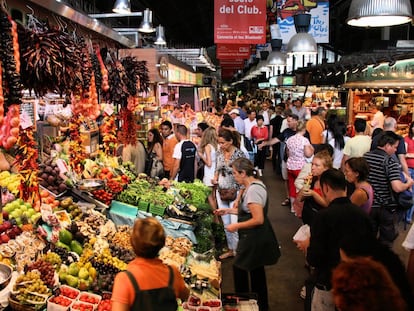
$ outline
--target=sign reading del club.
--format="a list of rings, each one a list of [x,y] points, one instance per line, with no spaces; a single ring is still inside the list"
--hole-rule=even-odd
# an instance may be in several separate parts
[[[214,43],[261,44],[266,42],[266,0],[215,0],[214,7]]]

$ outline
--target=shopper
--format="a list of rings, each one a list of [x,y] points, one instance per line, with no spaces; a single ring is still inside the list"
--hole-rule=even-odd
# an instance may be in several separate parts
[[[404,311],[408,310],[400,292],[385,267],[380,263],[368,258],[358,258],[351,261],[341,263],[334,269],[332,278],[333,290],[332,290],[336,307],[342,311],[358,311],[366,310],[387,311],[391,310],[396,311]]]
[[[302,101],[299,99],[295,99],[291,108],[290,108],[288,104],[286,104],[287,108],[289,108],[291,109],[291,113],[297,115],[300,121],[301,120],[306,120],[307,118],[307,110],[305,106],[304,108]]]
[[[245,134],[246,138],[251,139],[251,130],[253,126],[257,125],[256,118],[256,111],[254,110],[250,110],[250,108],[247,112],[247,118],[243,120],[244,122],[245,130]]]
[[[174,134],[172,130],[172,123],[167,120],[162,122],[160,126],[161,130],[161,133],[163,137],[163,156],[164,174],[165,178],[170,178],[170,171],[172,170],[173,164],[173,157],[172,157],[174,150],[175,145],[179,142],[178,141]]]
[[[368,216],[359,208],[350,202],[349,198],[346,197],[346,181],[344,175],[341,171],[334,169],[327,169],[320,177],[319,183],[323,198],[328,204],[327,208],[320,211],[316,214],[311,229],[310,239],[297,243],[299,248],[306,253],[306,258],[313,271],[306,283],[306,289],[305,310],[335,310],[331,288],[331,275],[332,271],[340,261],[340,242],[349,235],[368,236],[372,236],[372,228]]]
[[[376,261],[384,265],[391,277],[393,281],[399,290],[408,307],[408,310],[414,310],[414,297],[406,271],[405,265],[397,254],[390,248],[377,240],[375,236],[363,237],[356,235],[351,235],[344,238],[340,243],[340,253],[341,261],[348,262],[360,258],[368,258]]]
[[[317,110],[312,111],[312,116],[310,120],[306,123],[306,130],[308,131],[310,138],[310,142],[313,144],[320,144],[324,142],[324,138],[322,134],[325,129],[325,123],[326,109],[322,107],[319,107],[315,109]]]
[[[371,143],[372,141],[370,136],[365,134],[367,123],[365,119],[357,118],[354,123],[355,131],[355,136],[349,139],[345,144],[343,151],[343,156],[341,166],[342,169],[346,160],[353,157],[361,157],[370,150]]]
[[[257,125],[253,126],[251,130],[251,137],[255,144],[257,145],[262,143],[263,142],[268,140],[268,129],[264,124],[264,119],[262,115],[258,115],[256,118]],[[254,163],[256,168],[258,169],[258,173],[260,177],[262,176],[266,158],[266,148],[262,148],[257,150],[257,152]]]
[[[229,114],[230,116],[233,120],[235,127],[241,136],[245,134],[245,126],[244,121],[240,116],[239,108],[235,108],[231,110]]]
[[[390,131],[386,131],[379,136],[377,149],[366,153],[364,157],[367,161],[370,169],[367,181],[372,185],[375,194],[370,215],[374,230],[378,233],[378,237],[380,241],[390,246],[398,235],[395,226],[395,214],[397,206],[396,201],[392,198],[393,194],[392,191],[401,192],[412,187],[414,183],[410,177],[407,178],[407,182],[402,182],[400,178],[400,168],[397,160],[393,157],[399,143],[400,136]]]
[[[133,250],[137,257],[129,263],[126,271],[118,273],[115,279],[112,295],[112,311],[147,310],[173,311],[177,310],[176,298],[187,299],[189,295],[189,291],[178,269],[172,266],[165,265],[158,257],[158,253],[165,243],[165,233],[163,227],[155,218],[149,217],[150,218],[139,219],[135,221],[131,236],[131,242]]]
[[[305,185],[298,193],[296,199],[300,201],[304,201],[302,215],[302,220],[304,224],[307,224],[312,227],[313,222],[316,215],[319,211],[326,208],[328,203],[325,199],[322,194],[322,189],[320,183],[320,179],[322,174],[326,171],[332,168],[332,158],[328,152],[322,151],[314,155],[312,162],[310,180],[310,184]]]
[[[297,126],[297,131],[295,135],[291,137],[286,141],[287,155],[288,155],[286,163],[288,174],[289,195],[292,206],[294,201],[296,198],[296,189],[294,184],[295,180],[299,174],[306,162],[306,158],[310,158],[313,154],[314,150],[313,146],[310,144],[309,139],[304,136],[306,132],[306,121],[299,120]]]
[[[413,180],[414,178],[414,122],[411,122],[409,129],[408,134],[404,139],[406,146],[407,151],[406,158],[407,165],[408,167],[409,175]],[[414,204],[408,211],[407,209],[404,219],[406,223],[411,223],[414,210]],[[414,186],[412,190],[414,196]]]
[[[355,189],[351,195],[350,199],[352,203],[358,206],[362,209],[368,214],[370,214],[373,202],[374,194],[372,186],[367,182],[367,180],[369,173],[369,166],[365,158],[361,157],[356,157],[348,159],[345,163],[344,168],[344,173],[346,178],[349,183],[354,185]]]
[[[290,114],[287,118],[287,128],[283,130],[279,137],[274,137],[267,141],[265,141],[258,145],[258,149],[268,146],[273,145],[279,142],[281,143],[280,152],[280,156],[282,160],[281,171],[282,177],[285,182],[286,199],[282,202],[281,206],[287,206],[291,207],[291,204],[289,194],[288,177],[286,163],[287,159],[286,146],[286,142],[288,138],[296,134],[296,132],[298,121],[298,116],[294,114]]]
[[[173,158],[174,160],[173,167],[172,167],[170,179],[175,180],[179,182],[185,182],[190,183],[194,181],[196,174],[197,165],[196,164],[196,155],[197,149],[194,143],[188,139],[188,131],[186,126],[182,125],[177,126],[176,134],[175,134],[179,142],[174,148]]]
[[[147,149],[147,158],[145,172],[147,175],[153,178],[158,177],[162,178],[164,174],[163,164],[163,160],[162,145],[163,141],[158,129],[153,128],[148,131],[147,142],[148,140]]]
[[[237,159],[245,157],[244,153],[238,148],[234,134],[234,132],[227,129],[221,128],[218,133],[218,139],[219,149],[217,153],[216,165],[216,169],[214,177],[213,184],[217,185],[216,196],[218,209],[228,208],[226,209],[232,208],[237,197],[240,186],[237,184],[233,175],[233,171],[230,164]],[[226,214],[221,217],[225,228],[226,239],[227,239],[228,250],[218,257],[224,259],[235,256],[238,240],[238,236],[237,232],[231,232],[226,229],[228,225],[237,222],[237,216],[230,214]]]
[[[264,266],[276,264],[280,255],[279,245],[271,225],[267,217],[268,207],[268,199],[266,187],[257,177],[252,163],[248,159],[240,158],[231,163],[233,175],[237,183],[243,187],[242,194],[239,198],[237,209],[219,209],[215,212],[220,215],[237,214],[238,218],[237,222],[227,225],[227,231],[239,233],[239,242],[233,266],[233,271],[235,291],[239,293],[254,292],[258,294],[258,303],[260,311],[264,311],[268,310],[268,296],[265,270]]]
[[[346,125],[343,121],[339,121],[337,122],[336,122],[332,132],[332,136],[329,140],[328,143],[334,148],[333,161],[333,167],[338,169],[341,168],[344,147],[346,143],[350,138],[346,135]]]
[[[218,143],[217,132],[214,127],[208,127],[203,133],[198,151],[198,155],[201,160],[204,164],[204,171],[203,182],[206,186],[213,187],[212,181],[214,178],[214,174],[216,167],[216,154],[218,147]]]

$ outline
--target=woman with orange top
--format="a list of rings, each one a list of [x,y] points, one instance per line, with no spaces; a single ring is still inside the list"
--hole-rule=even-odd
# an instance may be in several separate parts
[[[164,246],[166,237],[162,226],[154,217],[150,217],[143,219],[139,219],[135,221],[131,237],[131,243],[134,251],[137,257],[129,263],[126,271],[118,273],[115,279],[112,295],[112,311],[147,310],[177,311],[177,307],[176,298],[187,299],[189,295],[189,291],[180,273],[176,267],[165,265],[158,257],[159,250]]]

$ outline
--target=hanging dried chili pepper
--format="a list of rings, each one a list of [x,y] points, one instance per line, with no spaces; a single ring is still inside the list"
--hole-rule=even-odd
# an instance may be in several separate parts
[[[116,135],[116,128],[115,119],[116,119],[114,114],[110,115],[104,113],[104,117],[102,121],[102,123],[100,127],[100,135],[102,136],[103,144],[103,151],[106,155],[111,156],[115,156],[118,143],[118,139]]]

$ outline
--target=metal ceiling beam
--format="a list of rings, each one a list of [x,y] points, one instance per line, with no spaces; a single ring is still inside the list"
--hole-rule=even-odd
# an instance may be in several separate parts
[[[84,27],[97,33],[121,44],[124,46],[131,48],[135,47],[135,43],[126,37],[118,33],[112,29],[99,22],[99,21],[81,13],[77,11],[63,3],[52,0],[29,0],[29,1],[54,13],[58,15],[66,18]]]
[[[142,12],[132,12],[127,14],[115,13],[105,13],[89,14],[89,17],[94,18],[111,18],[130,17],[134,17],[138,16],[139,17],[143,15]]]

